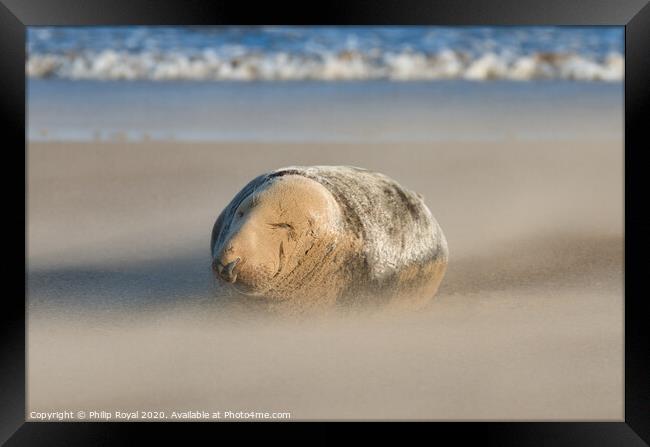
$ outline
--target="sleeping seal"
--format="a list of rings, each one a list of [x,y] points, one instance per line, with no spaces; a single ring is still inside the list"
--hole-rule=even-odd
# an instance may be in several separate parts
[[[400,301],[425,303],[434,296],[446,270],[448,255],[447,243],[440,227],[419,195],[407,190],[385,175],[354,167],[336,166],[313,166],[309,167],[287,167],[263,174],[250,181],[232,200],[216,219],[211,236],[212,268],[220,284],[228,286],[240,294],[267,303],[289,303],[305,307],[381,303]]]

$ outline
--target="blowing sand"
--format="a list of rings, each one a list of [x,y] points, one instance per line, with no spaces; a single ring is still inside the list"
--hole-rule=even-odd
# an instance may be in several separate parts
[[[66,410],[175,411],[289,411],[293,419],[562,420],[623,420],[623,150],[621,140],[528,141],[512,139],[494,142],[409,144],[95,143],[30,143],[28,150],[28,420],[32,411]],[[446,234],[450,251],[449,269],[435,300],[422,312],[292,320],[266,317],[221,305],[212,288],[209,242],[211,228],[218,213],[247,181],[264,171],[292,164],[350,164],[383,172],[422,195]]]

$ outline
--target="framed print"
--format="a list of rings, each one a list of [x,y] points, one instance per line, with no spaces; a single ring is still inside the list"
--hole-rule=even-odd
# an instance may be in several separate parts
[[[268,430],[291,426],[279,422],[424,422],[415,430],[496,445],[643,445],[649,441],[648,336],[642,284],[647,221],[642,216],[644,117],[648,107],[647,60],[650,8],[644,1],[604,2],[363,2],[282,9],[221,2],[131,1],[1,1],[5,148],[12,157],[5,186],[13,208],[6,210],[7,239],[16,255],[5,257],[9,288],[4,300],[1,440],[9,445],[121,444],[140,431],[167,435],[170,426],[189,434],[259,421]],[[24,298],[13,288],[18,276],[15,257],[24,257]]]

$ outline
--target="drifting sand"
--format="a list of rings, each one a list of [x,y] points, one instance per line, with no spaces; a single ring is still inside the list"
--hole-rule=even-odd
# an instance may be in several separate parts
[[[623,420],[623,147],[621,139],[532,142],[514,139],[488,143],[372,144],[30,143],[28,150],[28,420],[32,411],[64,410],[179,411],[291,411],[292,419]],[[436,300],[424,312],[286,321],[224,308],[213,295],[209,264],[209,233],[218,212],[247,181],[263,171],[291,164],[350,164],[381,171],[421,194],[447,234],[451,263]]]

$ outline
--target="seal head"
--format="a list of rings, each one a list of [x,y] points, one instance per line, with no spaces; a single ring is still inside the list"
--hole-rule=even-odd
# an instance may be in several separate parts
[[[220,216],[220,225],[214,225],[219,234],[213,234],[212,253],[214,270],[221,280],[231,285],[239,292],[253,296],[279,295],[275,290],[292,276],[300,277],[299,273],[307,267],[315,268],[319,265],[310,265],[309,258],[317,255],[327,243],[333,241],[341,229],[341,212],[333,196],[319,183],[303,176],[286,175],[254,180],[245,189],[244,197],[236,198],[226,211],[229,219]]]

